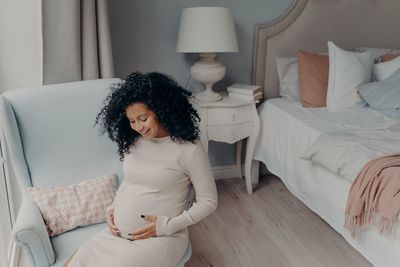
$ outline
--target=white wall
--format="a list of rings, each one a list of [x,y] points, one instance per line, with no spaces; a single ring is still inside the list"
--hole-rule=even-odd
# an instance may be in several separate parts
[[[41,80],[40,75],[40,59],[39,38],[40,34],[39,30],[40,20],[39,19],[40,1],[36,0],[0,0],[0,93],[17,88],[39,85]]]

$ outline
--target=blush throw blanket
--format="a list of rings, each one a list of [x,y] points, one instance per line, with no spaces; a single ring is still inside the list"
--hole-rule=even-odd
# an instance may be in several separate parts
[[[399,214],[400,208],[400,153],[397,153],[375,159],[366,164],[358,175],[356,179],[353,183],[350,190],[347,202],[345,227],[349,229],[354,236],[358,235],[359,230],[366,227],[372,223],[376,225],[379,233],[387,235],[391,234],[394,222]]]

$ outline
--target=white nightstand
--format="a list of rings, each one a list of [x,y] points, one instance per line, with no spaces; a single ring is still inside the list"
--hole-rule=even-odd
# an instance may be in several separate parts
[[[216,102],[201,102],[195,98],[191,98],[191,102],[193,106],[197,111],[201,119],[200,124],[200,138],[204,147],[208,152],[208,142],[211,140],[221,142],[225,142],[231,144],[236,143],[236,167],[240,176],[242,176],[241,165],[241,156],[242,140],[248,138],[247,142],[245,164],[245,176],[247,192],[252,195],[252,178],[257,176],[252,172],[259,170],[252,167],[252,159],[256,142],[260,128],[260,122],[256,107],[257,101],[245,100],[229,97],[226,92],[222,92],[223,100]]]

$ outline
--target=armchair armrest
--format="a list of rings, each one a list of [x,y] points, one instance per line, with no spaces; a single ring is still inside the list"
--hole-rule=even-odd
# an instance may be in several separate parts
[[[13,228],[13,239],[24,248],[33,266],[42,267],[51,265],[55,263],[55,254],[42,217],[38,206],[30,198],[26,197],[21,205],[16,222]]]

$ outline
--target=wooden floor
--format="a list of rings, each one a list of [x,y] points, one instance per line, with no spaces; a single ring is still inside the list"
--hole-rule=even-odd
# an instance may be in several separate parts
[[[350,246],[346,241],[318,216],[311,211],[289,192],[280,180],[273,176],[262,178],[260,185],[254,194],[249,196],[246,192],[244,180],[237,178],[217,181],[219,200],[217,211],[198,224],[190,227],[190,236],[193,252],[191,259],[186,266],[191,267],[199,267],[210,266],[221,267],[226,266],[233,267],[238,266],[253,267],[282,267],[315,267],[319,266],[330,267],[360,266],[365,267],[373,266],[364,257]]]

